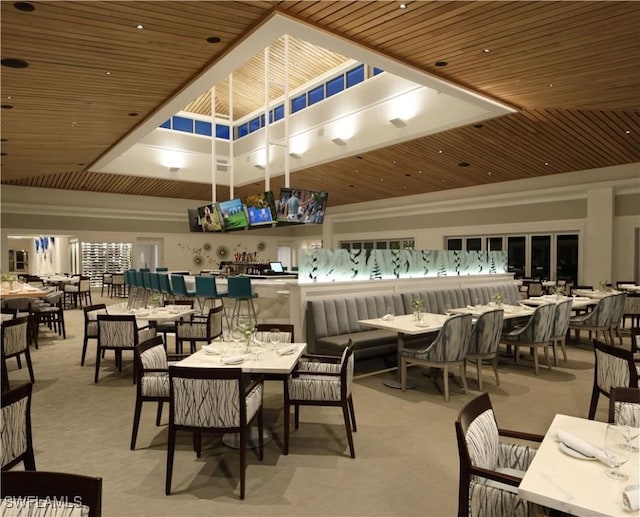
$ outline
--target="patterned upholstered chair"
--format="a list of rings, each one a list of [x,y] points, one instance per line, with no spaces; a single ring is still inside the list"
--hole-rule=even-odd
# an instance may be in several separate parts
[[[176,354],[183,354],[183,343],[187,341],[190,345],[190,353],[196,352],[196,343],[201,342],[204,346],[216,338],[222,336],[223,332],[223,305],[210,308],[207,317],[195,315],[192,320],[180,321],[176,321],[175,325],[176,343]]]
[[[9,388],[7,360],[12,357],[16,357],[19,367],[21,367],[20,355],[24,355],[28,370],[31,382],[34,383],[35,379],[28,343],[29,336],[29,322],[27,317],[19,317],[4,322],[1,327],[1,351],[2,385],[3,391]]]
[[[626,301],[628,294],[626,293],[618,293],[610,296],[614,298],[612,306],[612,312],[610,324],[610,332],[612,345],[613,343],[614,335],[618,337],[620,346],[623,345],[622,337],[620,332],[620,328],[622,324],[625,312]]]
[[[496,384],[499,385],[498,362],[498,351],[504,318],[504,309],[495,309],[481,314],[473,326],[465,359],[465,378],[466,376],[466,366],[468,362],[476,362],[478,387],[482,392],[482,365],[483,361],[490,361],[493,368],[496,379]]]
[[[267,323],[262,323],[255,326],[256,334],[256,338],[263,343],[268,343],[270,334],[272,330],[278,330],[280,334],[280,343],[290,343],[294,342],[294,325],[277,323],[273,324]]]
[[[8,471],[1,474],[1,491],[0,514],[6,515],[52,516],[79,517],[101,517],[102,478],[89,477],[83,475],[55,472],[33,471]],[[27,504],[20,508],[20,512],[15,513],[15,503],[10,506],[17,498],[22,498]]]
[[[169,370],[170,360],[178,360],[184,356],[167,356],[166,347],[162,336],[156,336],[148,340],[139,343],[134,350],[134,358],[136,365],[137,382],[136,387],[136,399],[130,449],[134,451],[138,430],[143,402],[157,402],[156,426],[160,425],[163,403],[169,401]]]
[[[531,348],[533,352],[534,371],[537,376],[539,372],[538,361],[538,348],[542,348],[548,368],[551,369],[551,364],[548,351],[551,341],[555,317],[556,306],[555,302],[537,307],[534,312],[530,317],[526,325],[518,329],[508,332],[502,334],[501,342],[507,345],[515,347],[515,362],[517,363],[519,359],[519,352],[521,347]]]
[[[3,471],[10,468],[23,461],[26,470],[36,470],[32,440],[31,419],[30,413],[32,390],[32,384],[27,383],[2,393],[0,428],[0,465]]]
[[[155,324],[157,334],[163,334],[165,345],[167,344],[167,334],[175,334],[175,321],[170,321],[164,322],[160,321]],[[163,306],[186,306],[194,309],[194,299],[176,299],[178,300],[165,299],[163,302]],[[182,321],[192,320],[193,316],[190,314],[179,319]]]
[[[84,318],[84,332],[83,345],[81,359],[81,366],[83,366],[85,361],[87,347],[88,345],[89,339],[95,339],[97,342],[98,336],[98,328],[97,317],[101,314],[105,315],[108,314],[107,309],[105,304],[97,304],[89,306],[83,308]]]
[[[576,334],[576,339],[579,339],[579,333],[583,330],[591,332],[595,332],[595,338],[598,339],[598,333],[602,333],[603,338],[605,342],[613,344],[613,338],[611,330],[611,326],[616,306],[616,299],[612,296],[606,296],[600,299],[591,312],[571,318],[569,326],[569,330],[574,330]]]
[[[404,348],[401,353],[400,362],[401,388],[406,392],[407,366],[413,364],[435,368],[441,368],[443,372],[444,395],[445,401],[449,401],[449,391],[448,372],[450,367],[458,366],[465,394],[467,390],[465,371],[465,357],[469,346],[469,342],[472,330],[472,316],[468,314],[460,314],[449,317],[445,322],[435,339],[424,347],[416,349],[410,348]],[[432,375],[433,380],[435,383],[435,375]]]
[[[246,454],[250,422],[256,417],[258,426],[258,457],[261,462],[263,458],[263,380],[258,377],[247,382],[241,368],[194,368],[171,366],[169,370],[170,394],[170,410],[165,493],[170,495],[176,437],[176,431],[183,430],[194,433],[194,447],[199,458],[201,453],[201,433],[207,432],[220,433],[235,432],[239,433],[240,479],[240,499],[245,498]]]
[[[317,355],[306,355],[302,356],[296,368],[286,381],[284,409],[284,455],[289,454],[290,414],[290,407],[294,406],[294,428],[299,429],[299,414],[300,406],[305,405],[341,407],[343,414],[350,453],[351,458],[355,458],[355,453],[352,432],[357,431],[354,408],[352,397],[352,385],[354,366],[354,359],[351,340],[349,341],[341,357]]]
[[[623,425],[635,427],[640,427],[640,388],[620,387],[612,387],[610,393],[608,422]]]
[[[625,387],[638,388],[639,367],[634,363],[633,352],[619,347],[612,346],[594,339],[594,346],[595,362],[593,386],[588,418],[594,420],[600,394],[610,398],[611,387]]]
[[[536,449],[525,445],[500,442],[500,437],[537,442],[542,442],[543,436],[499,429],[496,420],[488,393],[484,393],[470,402],[461,410],[455,423],[460,465],[458,517],[487,516],[523,517],[534,515],[528,503],[518,497],[517,488],[535,455]]]
[[[553,330],[551,338],[551,343],[554,360],[554,365],[557,365],[557,360],[556,347],[560,346],[563,356],[564,362],[567,362],[567,356],[565,343],[571,317],[572,298],[562,301],[556,305]]]
[[[122,370],[122,351],[128,350],[133,352],[136,346],[141,342],[148,340],[156,335],[155,328],[147,328],[149,327],[138,328],[135,316],[131,315],[108,315],[100,314],[97,316],[98,324],[98,336],[94,383],[98,382],[102,352],[106,350],[114,350],[116,355],[116,364],[121,372]],[[134,362],[133,383],[136,379],[135,364]]]

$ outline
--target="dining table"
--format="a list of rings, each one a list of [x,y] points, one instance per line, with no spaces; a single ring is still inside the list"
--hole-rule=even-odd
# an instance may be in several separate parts
[[[108,306],[107,309],[109,315],[131,315],[135,316],[139,327],[147,325],[154,325],[160,322],[162,323],[181,320],[184,317],[196,313],[196,310],[187,305],[169,305],[161,307],[135,308],[129,307],[127,302],[120,303]]]
[[[525,500],[572,515],[618,517],[639,515],[638,511],[626,511],[623,501],[623,493],[627,487],[637,487],[640,467],[638,452],[631,452],[629,461],[620,467],[621,471],[628,475],[628,479],[623,481],[613,480],[604,474],[613,468],[596,458],[582,455],[558,439],[556,432],[560,431],[591,446],[603,449],[607,423],[561,414],[556,414],[518,488],[518,496]]]
[[[597,299],[584,296],[578,296],[576,295],[569,297],[562,295],[557,295],[546,295],[535,297],[531,297],[526,299],[520,300],[519,304],[529,305],[534,307],[550,303],[554,303],[558,304],[568,299],[572,299],[572,310],[581,309],[585,309],[596,305],[598,300]]]
[[[26,284],[23,284],[19,286],[12,289],[0,289],[0,299],[5,300],[5,299],[22,298],[45,298],[50,292],[50,290],[40,288]]]

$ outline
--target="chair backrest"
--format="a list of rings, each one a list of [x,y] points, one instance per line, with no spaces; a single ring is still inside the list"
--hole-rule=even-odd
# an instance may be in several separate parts
[[[2,316],[2,321],[13,319],[17,317],[18,310],[13,308],[3,307],[1,308],[0,309],[0,313]]]
[[[455,423],[456,434],[459,457],[459,507],[458,516],[468,516],[469,498],[469,486],[471,479],[471,472],[472,466],[493,470],[498,463],[499,441],[498,427],[488,393],[484,393],[471,401],[462,408]]]
[[[31,298],[21,297],[16,298],[12,298],[8,299],[2,301],[2,306],[6,308],[15,309],[21,312],[28,312],[30,309],[33,301]]]
[[[153,273],[149,273],[150,287],[150,289],[156,292],[160,292],[160,283],[159,278],[160,274],[152,272]]]
[[[173,293],[171,289],[171,285],[169,279],[169,275],[165,273],[160,273],[158,276],[160,291],[164,294],[172,295]]]
[[[212,340],[223,335],[223,314],[224,308],[222,305],[218,305],[218,306],[210,308],[208,313],[207,320],[207,336],[208,340]]]
[[[256,325],[255,329],[256,331],[256,336],[260,341],[267,342],[269,335],[272,330],[279,330],[281,338],[281,343],[290,343],[294,342],[294,325],[290,324],[274,323],[275,324],[261,323]]]
[[[543,289],[542,282],[530,282],[528,288],[528,295],[531,296],[541,296],[543,293]]]
[[[127,348],[134,348],[138,343],[138,335],[135,315],[109,315],[100,314],[97,316],[98,322],[98,343],[100,347]]]
[[[555,319],[556,303],[549,303],[537,307],[534,311],[521,334],[521,340],[528,343],[545,343],[549,342],[552,336]]]
[[[568,299],[560,302],[561,303],[556,304],[554,318],[554,323],[552,335],[553,338],[561,338],[565,336],[568,330],[571,316],[572,299]]]
[[[600,391],[609,396],[612,386],[623,387],[638,387],[638,376],[632,352],[620,347],[614,347],[594,339],[595,368],[594,371],[594,386],[598,387]]]
[[[4,322],[1,327],[1,334],[2,356],[10,356],[25,351],[28,347],[28,318],[25,316],[21,317],[17,317]]]
[[[614,300],[612,303],[611,314],[611,324],[619,324],[623,317],[625,312],[625,306],[628,293],[618,293],[611,296]]]
[[[11,467],[24,460],[27,468],[29,462],[33,463],[33,452],[30,409],[32,392],[32,383],[27,383],[3,392],[1,400],[0,439],[0,465],[2,469]]]
[[[503,325],[504,313],[504,309],[495,309],[481,314],[473,326],[469,342],[468,353],[473,354],[491,354],[496,353],[499,345]]]
[[[151,280],[151,275],[150,271],[143,271],[141,272],[142,282],[142,287],[143,287],[148,290],[152,289]]]
[[[8,471],[1,474],[2,485],[1,490],[2,501],[0,505],[3,516],[6,508],[8,516],[14,508],[9,508],[10,501],[19,498],[28,501],[29,509],[24,513],[30,515],[80,515],[90,517],[100,517],[102,504],[102,478],[89,477],[82,475],[56,472],[36,471]]]
[[[163,337],[159,335],[139,343],[134,350],[134,358],[136,365],[136,370],[138,381],[138,386],[141,390],[143,382],[142,379],[148,369],[155,370],[157,369],[168,370],[167,354]]]
[[[236,429],[244,427],[262,405],[263,391],[262,384],[247,397],[244,376],[241,368],[196,368],[169,366],[170,388],[170,426],[187,428]]]
[[[612,423],[634,427],[640,427],[640,388],[622,387],[611,387],[610,395],[609,414],[608,422]]]
[[[125,273],[113,273],[112,276],[112,284],[115,285],[124,285],[125,283]]]
[[[631,349],[632,353],[637,353],[640,349],[640,327],[632,327],[630,330]]]
[[[85,276],[81,276],[78,289],[81,292],[86,292],[90,291],[90,277]]]
[[[215,280],[213,276],[207,276],[199,275],[195,277],[195,282],[196,296],[201,297],[213,297],[217,296],[216,288],[215,284]]]
[[[235,276],[227,278],[228,284],[228,294],[230,298],[251,298],[252,296],[251,278],[247,277],[239,276]]]
[[[184,276],[180,275],[171,275],[171,287],[173,294],[180,296],[186,296],[188,295],[184,278]]]
[[[429,359],[434,361],[451,362],[463,360],[467,352],[473,324],[473,319],[471,314],[458,314],[448,318],[443,325],[436,338],[431,344],[428,349]]]

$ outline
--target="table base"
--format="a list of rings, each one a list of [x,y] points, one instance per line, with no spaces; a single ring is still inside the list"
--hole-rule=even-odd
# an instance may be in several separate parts
[[[240,447],[239,433],[228,433],[223,435],[222,440],[223,444],[230,448],[239,449]],[[259,441],[258,428],[252,425],[249,429],[249,434],[247,442],[247,446],[250,448],[255,449],[259,448]],[[271,431],[267,429],[263,429],[263,446],[271,442],[273,438]]]
[[[401,389],[401,383],[400,379],[398,375],[389,375],[383,379],[383,384],[388,387],[395,389]],[[410,377],[407,377],[406,388],[409,389],[414,389],[418,386],[418,382]]]

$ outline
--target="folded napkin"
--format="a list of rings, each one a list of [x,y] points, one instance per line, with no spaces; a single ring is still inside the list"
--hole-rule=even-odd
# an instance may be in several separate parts
[[[296,345],[288,345],[277,350],[278,355],[284,355],[295,352],[298,348],[298,346]]]
[[[206,345],[202,347],[202,349],[203,351],[208,354],[220,354],[220,350],[216,347],[212,345]]]
[[[224,364],[239,364],[243,362],[246,358],[246,355],[240,355],[236,356],[232,356],[226,357],[221,358],[221,362]]]
[[[394,319],[394,315],[390,314],[386,314],[380,318],[384,321],[390,321]]]
[[[594,457],[606,464],[610,465],[603,449],[594,446],[572,435],[561,430],[557,430],[557,439],[568,447],[588,457]]]
[[[624,488],[623,495],[623,503],[626,509],[630,511],[637,511],[640,507],[640,485],[630,485]]]

